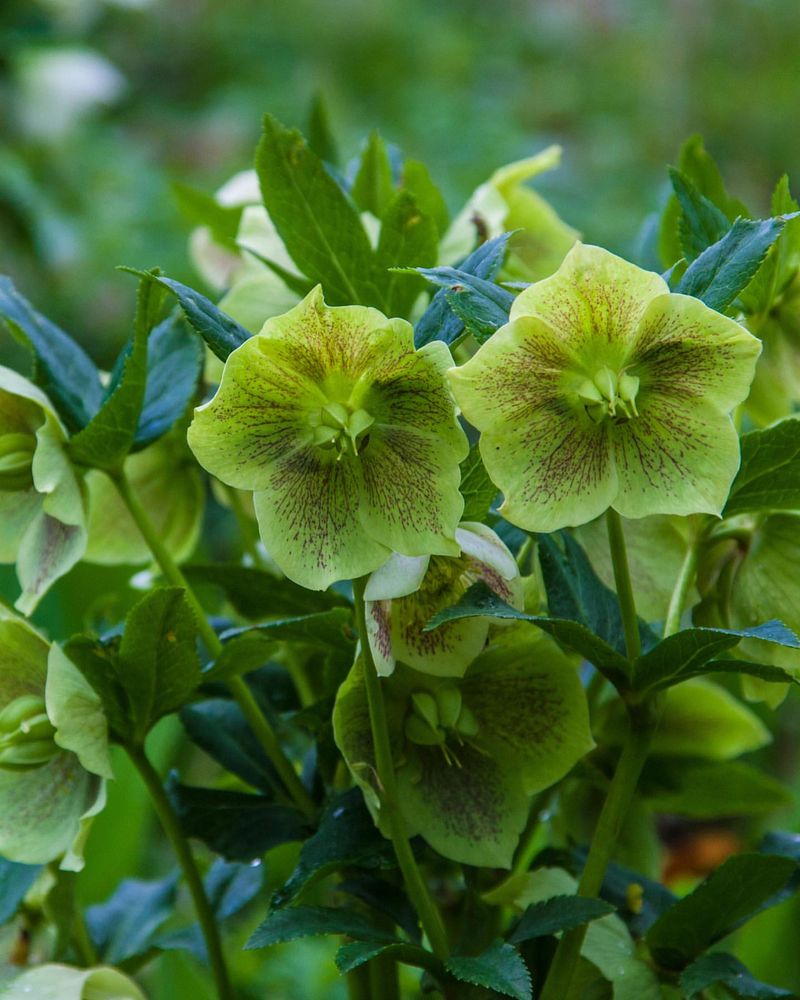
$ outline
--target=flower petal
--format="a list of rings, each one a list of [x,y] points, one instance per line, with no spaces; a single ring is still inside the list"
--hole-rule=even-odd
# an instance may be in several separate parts
[[[367,602],[403,597],[410,594],[418,589],[428,568],[430,556],[409,557],[394,552],[385,563],[372,573],[366,585],[364,595]]]
[[[76,754],[84,769],[105,778],[114,778],[108,751],[108,723],[99,697],[72,662],[57,645],[53,644],[49,651],[45,694],[47,715],[56,730],[54,739],[57,745]]]
[[[42,498],[32,489],[27,491],[10,492],[0,491],[0,563],[12,563],[16,561],[20,546],[20,541],[30,523],[42,505]]]
[[[0,605],[0,710],[19,696],[29,694],[44,695],[47,669],[48,643],[38,632],[23,619]]]
[[[146,1000],[145,996],[134,981],[110,966],[100,966],[90,969],[79,969],[56,963],[50,963],[26,970],[4,989],[5,1000],[30,1000],[34,997],[38,1000]]]
[[[654,514],[688,515],[702,512],[719,515],[727,499],[731,483],[740,463],[740,441],[730,418],[721,414],[714,405],[699,399],[681,399],[651,392],[642,396],[639,416],[613,429],[613,446],[619,490],[612,506],[625,517],[636,518]]]
[[[16,570],[23,592],[14,605],[25,614],[31,614],[52,584],[66,573],[81,559],[86,547],[86,531],[84,526],[67,524],[50,516],[41,509],[30,522],[21,540]]]
[[[519,569],[513,555],[495,532],[487,526],[478,522],[462,522],[456,533],[456,539],[461,547],[462,553],[471,557],[481,563],[488,570],[493,570],[505,581],[519,576]]]

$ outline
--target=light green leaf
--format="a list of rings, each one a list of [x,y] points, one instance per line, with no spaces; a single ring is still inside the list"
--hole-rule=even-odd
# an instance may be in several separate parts
[[[743,435],[741,441],[741,466],[731,488],[731,494],[723,512],[726,517],[748,512],[766,510],[782,510],[795,511],[800,509],[800,418],[788,417],[767,428],[752,431]]]
[[[438,245],[436,226],[432,219],[421,210],[413,194],[401,190],[388,206],[381,218],[381,231],[375,254],[377,271],[382,277],[385,310],[387,315],[405,317],[409,315],[416,300],[424,288],[424,281],[418,276],[393,272],[391,268],[434,265],[436,261]]]
[[[395,196],[395,189],[392,168],[386,144],[377,131],[372,131],[362,152],[358,170],[351,191],[351,196],[360,210],[369,212],[376,218],[380,219]]]

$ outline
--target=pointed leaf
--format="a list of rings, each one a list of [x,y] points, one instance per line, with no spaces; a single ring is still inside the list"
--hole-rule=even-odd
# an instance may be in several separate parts
[[[381,231],[376,253],[376,268],[384,286],[384,307],[388,316],[406,317],[410,312],[417,298],[424,288],[424,282],[419,276],[394,272],[391,268],[434,264],[437,258],[438,246],[438,236],[435,224],[431,218],[422,212],[413,194],[402,190],[389,205],[381,220]]]
[[[386,144],[377,131],[372,131],[362,153],[358,169],[351,190],[351,196],[360,210],[367,212],[380,219],[394,198],[395,194],[392,166]]]
[[[789,417],[767,428],[752,431],[743,435],[741,439],[742,456],[740,468],[731,488],[731,493],[723,513],[726,517],[748,512],[767,510],[800,510],[800,418]]]
[[[273,911],[251,936],[245,947],[249,949],[259,948],[308,936],[327,935],[345,935],[362,941],[395,943],[397,939],[392,934],[377,927],[373,920],[357,912],[345,909],[316,906],[300,906]]]
[[[384,955],[404,964],[428,969],[441,976],[441,966],[431,953],[422,948],[399,941],[395,943],[360,941],[356,940],[342,945],[338,950],[335,957],[335,963],[342,976],[380,955]]]
[[[447,303],[463,323],[464,329],[472,333],[481,344],[501,326],[508,322],[510,309],[515,295],[493,282],[471,274],[467,271],[450,267],[438,267],[434,268],[416,267],[417,271],[430,282],[443,289]]]
[[[139,879],[127,879],[121,882],[113,894],[106,902],[89,907],[86,911],[86,921],[90,936],[100,958],[111,964],[117,964],[146,953],[152,946],[157,931],[173,913],[176,898],[179,876],[174,873],[156,881],[147,881]]]
[[[519,922],[512,932],[509,938],[510,943],[517,944],[535,938],[554,934],[581,926],[615,911],[614,907],[602,900],[569,895],[561,895],[533,904],[527,908]]]
[[[518,1000],[532,1000],[533,995],[530,974],[522,957],[511,944],[497,942],[479,956],[475,957],[453,956],[444,963],[447,969],[457,980],[486,988]]]
[[[213,863],[204,880],[204,886],[216,918],[221,921],[229,918],[239,912],[256,897],[263,887],[265,872],[263,865],[234,863],[218,858]]]
[[[669,171],[671,181],[682,211],[679,227],[682,248],[687,261],[691,262],[707,248],[722,238],[731,226],[729,219],[716,205],[699,191],[687,176],[671,167]]]
[[[186,411],[196,391],[204,360],[203,344],[198,336],[187,329],[182,321],[173,315],[157,326],[150,335],[147,351],[147,375],[144,399],[133,443],[139,448],[158,439],[170,429]]]
[[[491,506],[498,492],[497,488],[491,480],[488,475],[482,461],[478,443],[471,447],[468,457],[461,464],[461,481],[460,490],[465,503],[462,521],[484,522]]]
[[[797,997],[794,992],[760,982],[751,975],[745,965],[733,956],[722,952],[715,952],[703,956],[683,971],[680,980],[681,991],[686,1000],[694,1000],[708,988],[719,985],[731,990],[737,997],[746,1000],[772,1000]]]

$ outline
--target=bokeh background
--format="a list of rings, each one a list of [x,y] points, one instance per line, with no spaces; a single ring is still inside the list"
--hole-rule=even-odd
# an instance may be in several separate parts
[[[264,109],[303,128],[316,95],[322,94],[344,157],[355,155],[373,127],[413,157],[425,160],[454,210],[499,165],[559,141],[564,147],[563,167],[536,183],[565,219],[592,241],[630,253],[647,214],[657,209],[665,194],[666,164],[675,161],[683,138],[700,131],[722,168],[730,189],[759,212],[767,212],[770,190],[783,172],[799,185],[800,4],[794,0],[338,0],[0,0],[0,272],[10,274],[23,293],[84,344],[100,364],[108,365],[129,333],[135,284],[114,265],[161,266],[172,276],[198,286],[185,248],[191,224],[180,212],[170,184],[177,180],[212,191],[233,173],[250,165]],[[125,874],[162,875],[169,858],[152,850],[152,816],[121,761],[110,807],[97,824],[81,892],[88,901],[104,898]],[[796,902],[770,911],[753,923],[738,952],[758,975],[794,988],[800,986]],[[285,999],[342,996],[325,942],[309,942],[307,950],[278,952],[269,961],[269,995]],[[56,637],[81,625],[89,603],[121,581],[84,566],[69,576],[42,605],[41,620]],[[154,998],[207,996],[207,987],[193,962],[176,954],[163,960],[147,984]],[[794,769],[800,722],[796,697],[779,714],[769,767],[800,789]],[[155,752],[164,766],[178,762],[180,735],[173,720],[156,734]],[[3,568],[0,591],[14,592],[13,570]],[[10,359],[15,348],[0,331],[0,359]],[[262,955],[241,956],[257,980]],[[277,885],[282,875],[278,857],[268,875]],[[798,829],[797,809],[782,825]]]

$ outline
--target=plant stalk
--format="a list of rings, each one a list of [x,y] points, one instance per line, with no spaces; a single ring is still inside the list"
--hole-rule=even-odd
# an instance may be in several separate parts
[[[638,623],[621,517],[615,510],[609,507],[606,516],[609,545],[617,593],[619,601],[624,633],[627,656],[632,661],[638,657],[641,651]]]

